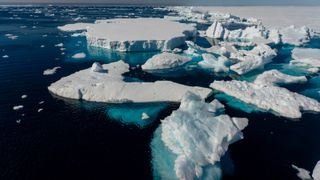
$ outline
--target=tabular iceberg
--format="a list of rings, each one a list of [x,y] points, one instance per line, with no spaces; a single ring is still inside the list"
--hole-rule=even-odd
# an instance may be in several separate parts
[[[183,85],[169,81],[143,82],[124,82],[122,74],[129,71],[129,65],[122,61],[118,61],[113,63],[102,65],[104,72],[95,72],[95,67],[82,70],[63,78],[52,84],[48,87],[49,91],[59,96],[74,99],[81,99],[90,101],[116,103],[129,102],[160,102],[158,101],[167,102],[180,102],[184,94],[189,91],[200,94],[204,98],[211,93],[211,89],[207,88],[195,87]],[[93,66],[97,66],[94,63]]]
[[[172,53],[164,52],[163,53],[155,55],[146,61],[147,62],[140,67],[144,70],[169,69],[170,68],[175,68],[184,64],[192,60],[192,58],[190,57],[180,55]]]
[[[275,86],[257,84],[241,81],[231,80],[233,81],[215,81],[209,86],[214,89],[222,92],[228,95],[236,98],[245,103],[256,106],[258,108],[264,111],[270,112],[277,115],[289,118],[300,118],[302,115],[300,110],[311,112],[320,112],[320,104],[318,101],[290,91],[284,88]]]
[[[148,51],[171,50],[184,44],[187,39],[196,35],[195,24],[185,24],[164,19],[156,18],[137,18],[135,19],[121,19],[99,20],[92,24],[80,23],[58,27],[60,30],[67,31],[86,30],[87,45],[120,51]]]
[[[184,97],[181,102],[179,109],[175,111],[169,116],[164,119],[156,132],[152,143],[153,153],[153,160],[154,170],[159,178],[160,179],[165,178],[169,174],[175,174],[175,177],[171,177],[171,179],[217,179],[221,179],[220,159],[228,149],[228,145],[243,138],[242,131],[248,124],[248,120],[245,118],[232,118],[227,115],[222,115],[217,112],[221,107],[220,103],[205,103],[201,97],[192,93],[188,93]],[[169,167],[175,168],[174,169],[174,173],[170,172],[173,170],[168,168]],[[158,136],[161,136],[161,142],[160,140]],[[161,155],[162,159],[159,158]]]

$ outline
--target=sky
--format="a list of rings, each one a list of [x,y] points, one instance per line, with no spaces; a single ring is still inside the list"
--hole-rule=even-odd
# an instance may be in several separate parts
[[[320,0],[90,0],[89,2],[92,3],[96,3],[117,4],[142,4],[169,5],[320,5]],[[0,0],[0,4],[9,3],[63,3],[88,3],[88,1],[89,0]]]

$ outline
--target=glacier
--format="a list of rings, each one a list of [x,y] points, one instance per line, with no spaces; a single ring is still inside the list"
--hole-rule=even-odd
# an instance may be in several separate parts
[[[242,131],[248,124],[247,118],[233,118],[224,114],[220,114],[221,104],[216,101],[213,103],[207,103],[198,95],[191,93],[187,93],[181,101],[180,107],[169,116],[162,120],[159,128],[155,132],[154,137],[151,143],[152,153],[152,161],[154,173],[157,179],[184,179],[188,180],[195,179],[220,179],[222,175],[220,164],[221,158],[228,149],[229,144],[233,143],[243,138]]]
[[[189,91],[200,94],[204,98],[208,96],[211,92],[211,89],[207,88],[188,86],[168,81],[142,82],[124,82],[122,74],[129,71],[129,65],[121,61],[111,63],[102,65],[105,72],[95,72],[90,68],[76,72],[53,83],[48,87],[49,91],[59,96],[74,99],[80,99],[90,101],[114,103],[133,102],[180,102],[184,94]]]
[[[59,27],[58,28],[63,31],[74,31],[85,30],[87,42],[89,46],[99,47],[119,51],[154,51],[171,50],[184,44],[187,39],[195,36],[197,32],[194,24],[185,24],[165,19],[157,18],[137,18],[133,19],[120,19],[98,20],[91,24],[85,23],[75,24],[71,24]]]

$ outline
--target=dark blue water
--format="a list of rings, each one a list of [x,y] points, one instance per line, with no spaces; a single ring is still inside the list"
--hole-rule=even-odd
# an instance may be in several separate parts
[[[159,120],[168,115],[173,109],[177,108],[178,104],[170,104],[161,110],[154,123],[142,129],[134,125],[124,124],[107,116],[106,109],[117,105],[91,103],[64,99],[51,95],[47,89],[48,85],[67,75],[90,66],[94,60],[105,63],[123,59],[132,66],[141,64],[156,53],[119,53],[103,51],[99,49],[88,49],[83,38],[73,38],[67,33],[58,32],[57,26],[77,22],[73,19],[80,17],[80,22],[92,22],[96,19],[102,19],[126,16],[131,17],[163,17],[167,12],[145,7],[103,7],[43,6],[41,7],[0,7],[0,178],[5,180],[10,179],[146,179],[152,179],[150,143],[154,132],[159,124]],[[245,139],[230,146],[230,155],[236,168],[233,175],[226,175],[224,179],[296,179],[294,172],[291,167],[291,163],[310,170],[320,158],[320,143],[318,139],[320,135],[320,115],[305,114],[300,121],[292,121],[265,113],[245,113],[228,106],[226,112],[232,116],[249,117],[250,125],[244,130]],[[126,74],[126,80],[154,81],[162,78],[189,85],[207,86],[215,79],[231,79],[227,76],[218,76],[212,73],[198,69],[181,69],[169,74],[160,72],[154,74],[144,73],[138,67]],[[294,86],[289,89],[299,92],[305,92],[307,88],[318,88],[313,81],[303,87]],[[62,66],[53,76],[42,76],[44,70],[56,66]],[[76,52],[86,52],[89,56],[83,60],[75,60],[70,58]],[[282,64],[290,54],[279,55],[277,63],[269,65],[283,68]],[[21,111],[13,111],[12,107],[20,104],[25,106]],[[65,43],[66,50],[62,51],[54,45],[59,43]],[[19,36],[14,40],[8,39],[4,34],[11,34]],[[29,95],[26,99],[20,99],[23,94]],[[38,112],[38,108],[43,108],[43,112]],[[201,40],[199,44],[207,44]],[[9,58],[1,58],[7,54]],[[315,95],[311,92],[310,96]]]

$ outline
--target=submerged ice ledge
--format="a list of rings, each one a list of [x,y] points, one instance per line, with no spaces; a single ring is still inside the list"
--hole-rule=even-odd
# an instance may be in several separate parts
[[[63,31],[74,31],[85,30],[88,45],[98,47],[119,51],[148,51],[171,50],[184,44],[185,40],[196,35],[195,24],[185,24],[164,19],[156,18],[137,18],[135,19],[120,19],[98,20],[94,23],[81,23],[71,24],[59,27],[58,28]]]
[[[113,63],[102,65],[103,71],[94,64],[92,68],[82,70],[63,78],[51,84],[48,88],[50,92],[62,97],[74,99],[81,99],[90,101],[114,103],[133,102],[180,102],[184,94],[188,91],[199,94],[203,98],[207,97],[210,93],[211,89],[207,88],[187,86],[169,81],[143,82],[124,82],[122,74],[129,71],[129,65],[122,61],[118,61]]]

